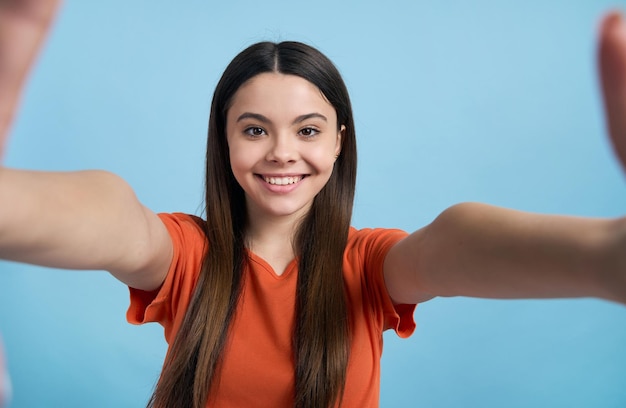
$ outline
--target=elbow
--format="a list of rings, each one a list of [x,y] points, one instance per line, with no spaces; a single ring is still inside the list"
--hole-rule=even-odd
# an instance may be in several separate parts
[[[481,219],[481,214],[488,206],[483,204],[468,202],[464,202],[452,206],[444,210],[429,224],[422,229],[420,238],[418,266],[420,286],[428,293],[438,297],[451,297],[463,295],[459,292],[454,276],[460,270],[466,269],[471,261],[467,255],[467,249],[473,244],[468,241],[467,231],[476,230],[476,226],[485,221]]]

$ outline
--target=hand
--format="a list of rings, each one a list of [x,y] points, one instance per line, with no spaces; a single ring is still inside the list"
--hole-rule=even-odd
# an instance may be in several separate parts
[[[605,17],[602,23],[600,31],[598,60],[605,107],[608,131],[615,150],[624,170],[626,170],[626,23],[620,13],[612,12]]]
[[[5,142],[8,136],[10,126],[17,109],[21,92],[24,86],[27,75],[32,66],[38,51],[45,38],[55,13],[59,6],[61,0],[0,0],[0,159],[4,150]]]

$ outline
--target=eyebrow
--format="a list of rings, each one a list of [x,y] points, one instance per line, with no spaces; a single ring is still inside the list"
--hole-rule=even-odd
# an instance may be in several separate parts
[[[247,112],[246,112],[242,114],[237,118],[236,122],[239,122],[246,119],[254,119],[264,123],[269,123],[271,122],[268,118],[263,115],[255,113]]]
[[[254,119],[259,121],[263,123],[271,123],[271,120],[265,116],[257,113],[246,112],[237,117],[236,123],[246,119]],[[328,122],[327,118],[323,115],[319,113],[313,112],[296,117],[292,123],[294,125],[309,119],[316,118],[322,119],[323,121]]]
[[[323,115],[319,113],[313,112],[315,113],[311,113],[298,116],[292,123],[292,124],[296,124],[305,121],[309,119],[316,118],[322,119],[323,121],[328,122],[327,118]]]

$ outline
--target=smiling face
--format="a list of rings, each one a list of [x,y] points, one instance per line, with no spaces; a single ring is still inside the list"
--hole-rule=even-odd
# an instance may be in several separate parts
[[[315,86],[301,77],[276,73],[264,73],[250,79],[235,94],[227,115],[226,130],[231,166],[235,178],[245,192],[247,208],[251,219],[258,217],[276,217],[293,216],[297,219],[307,213],[314,198],[325,185],[331,176],[336,158],[341,149],[341,132],[338,127],[335,109]]]

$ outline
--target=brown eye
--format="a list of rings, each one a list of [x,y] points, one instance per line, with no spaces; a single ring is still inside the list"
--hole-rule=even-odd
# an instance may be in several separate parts
[[[299,132],[300,135],[306,138],[309,138],[314,136],[318,134],[320,132],[316,129],[311,127],[308,127],[301,129]]]
[[[263,128],[259,127],[250,127],[246,129],[245,129],[244,133],[250,136],[257,137],[261,136],[265,134],[265,130]]]

